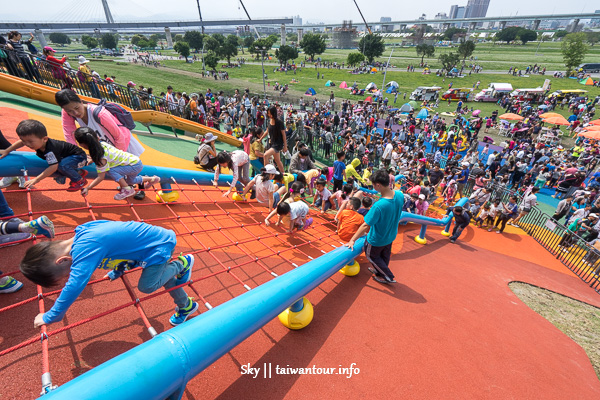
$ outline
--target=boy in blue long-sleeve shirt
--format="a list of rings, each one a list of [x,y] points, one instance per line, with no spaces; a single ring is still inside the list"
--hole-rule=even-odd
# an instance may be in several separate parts
[[[159,227],[139,222],[93,221],[76,227],[74,238],[61,241],[43,242],[28,249],[20,265],[21,272],[31,281],[44,287],[55,286],[63,278],[68,276],[68,280],[51,309],[36,316],[34,323],[35,327],[60,321],[68,309],[82,292],[96,269],[108,270],[106,276],[113,280],[119,278],[125,270],[137,267],[143,268],[137,288],[144,293],[151,293],[162,287],[168,289],[185,283],[190,280],[194,259],[193,255],[179,256],[177,260],[169,261],[176,244],[175,232]],[[179,325],[198,309],[198,304],[189,298],[182,287],[169,292],[177,306],[175,314],[170,318],[171,325]]]
[[[342,149],[336,153],[337,160],[333,163],[333,189],[332,194],[342,189],[344,180],[346,179],[346,171],[345,173],[346,166],[344,162],[345,157],[345,153]]]

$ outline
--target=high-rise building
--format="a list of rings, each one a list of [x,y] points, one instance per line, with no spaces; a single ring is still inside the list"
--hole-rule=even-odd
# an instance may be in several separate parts
[[[450,9],[450,11],[448,17],[449,19],[453,19],[457,18],[456,15],[457,13],[458,5],[452,5]]]
[[[470,18],[485,17],[488,9],[490,0],[468,0],[466,8],[464,18]]]
[[[462,6],[458,6],[457,8],[456,15],[454,18],[455,19],[465,18],[466,17],[465,13],[466,11],[466,7]]]
[[[293,25],[297,26],[301,26],[303,23],[302,18],[298,15],[293,17]]]

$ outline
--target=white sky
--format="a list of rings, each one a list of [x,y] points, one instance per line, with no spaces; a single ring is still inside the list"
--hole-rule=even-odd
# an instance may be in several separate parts
[[[303,0],[299,1],[273,0],[245,0],[244,2],[252,18],[285,17],[300,15],[305,22],[339,22],[344,19],[359,23],[361,19],[352,0]],[[82,22],[103,19],[101,0],[28,0],[25,9],[20,2],[2,1],[0,21],[11,21]],[[166,2],[162,0],[109,0],[109,4],[116,21],[147,20],[192,20],[198,18],[196,0],[173,0]],[[357,0],[365,16],[369,22],[379,21],[380,17],[387,16],[397,19],[414,19],[425,13],[429,19],[439,12],[448,13],[452,4],[466,5],[467,0],[428,0],[424,2],[412,2],[400,0]],[[487,16],[523,15],[580,12],[593,12],[600,7],[598,0],[537,0],[533,1],[513,0],[491,0]],[[200,0],[203,19],[207,20],[228,18],[241,19],[246,17],[237,0],[226,0],[212,1]],[[165,4],[170,6],[167,10]]]

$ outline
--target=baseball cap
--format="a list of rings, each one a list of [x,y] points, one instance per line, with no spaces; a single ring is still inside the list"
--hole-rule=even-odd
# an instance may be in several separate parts
[[[264,169],[266,173],[272,174],[279,175],[279,173],[275,167],[275,166],[271,164],[267,164]]]

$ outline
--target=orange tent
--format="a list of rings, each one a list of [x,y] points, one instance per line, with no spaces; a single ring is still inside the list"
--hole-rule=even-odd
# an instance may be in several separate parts
[[[520,121],[524,119],[525,118],[521,116],[513,113],[505,113],[507,114],[500,115],[498,118],[501,120],[507,120]]]
[[[543,119],[551,117],[562,117],[564,118],[561,114],[553,112],[548,112],[540,115],[541,118]]]
[[[566,126],[570,125],[570,122],[566,120],[563,116],[559,116],[557,117],[552,117],[544,118],[544,122],[555,125],[562,125]]]
[[[369,97],[365,98],[364,102],[367,103],[372,103],[372,101],[373,101],[371,96],[367,96]]]

